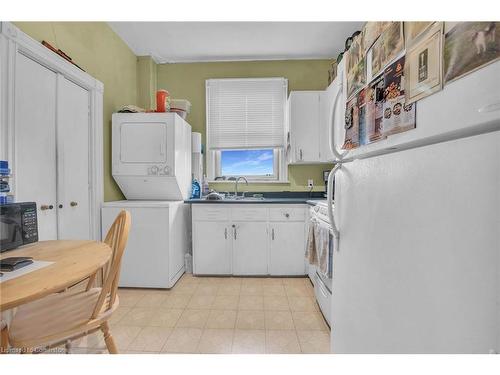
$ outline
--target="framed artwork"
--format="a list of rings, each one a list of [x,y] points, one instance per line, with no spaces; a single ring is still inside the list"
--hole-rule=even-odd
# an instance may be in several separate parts
[[[404,26],[405,44],[407,49],[413,44],[414,44],[417,39],[424,34],[425,31],[434,23],[433,21],[425,22],[415,22],[404,22]]]
[[[402,22],[392,22],[381,34],[379,38],[374,42],[372,49],[372,55],[371,68],[372,76],[376,76],[392,61],[404,51],[404,43]]]
[[[459,22],[445,34],[444,49],[443,53],[444,57],[444,70],[443,79],[445,84],[453,81],[480,68],[500,59],[500,22]]]
[[[412,103],[442,89],[442,46],[443,26],[443,22],[438,22],[425,32],[418,42],[406,50],[405,70],[406,88],[405,87],[406,104]]]

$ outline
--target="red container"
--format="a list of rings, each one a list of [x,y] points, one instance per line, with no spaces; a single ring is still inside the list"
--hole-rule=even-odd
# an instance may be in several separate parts
[[[157,107],[156,112],[166,112],[170,110],[169,105],[169,92],[165,90],[158,90],[156,94],[156,101]]]

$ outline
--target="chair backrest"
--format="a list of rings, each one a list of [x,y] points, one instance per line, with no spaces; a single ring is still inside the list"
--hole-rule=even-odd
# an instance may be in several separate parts
[[[104,241],[112,250],[112,257],[103,278],[103,285],[101,293],[99,297],[91,318],[96,318],[100,312],[105,311],[111,308],[115,302],[119,278],[121,265],[122,256],[126,246],[128,238],[131,222],[130,212],[122,210],[118,215],[109,230]]]

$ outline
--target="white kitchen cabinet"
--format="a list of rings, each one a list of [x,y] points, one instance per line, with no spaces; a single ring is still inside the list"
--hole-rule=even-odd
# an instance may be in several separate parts
[[[267,243],[268,233],[267,222],[234,222],[232,226],[233,234],[233,275],[268,275],[268,248]]]
[[[287,107],[288,108],[287,119],[290,135],[290,147],[288,155],[288,160],[290,164],[316,164],[327,163],[333,159],[329,144],[330,132],[330,115],[332,98],[328,91],[292,91],[289,96]]]
[[[71,239],[100,239],[100,211],[103,195],[102,172],[102,108],[103,84],[58,56],[7,22],[0,22],[0,29],[0,87],[0,159],[9,161],[12,166],[11,192],[17,202],[28,201],[37,203],[38,231],[40,240]]]
[[[32,201],[37,203],[38,232],[40,240],[50,240],[57,239],[57,197],[56,186],[57,182],[56,131],[57,85],[57,74],[22,54],[18,53],[16,57],[15,88],[15,127],[16,131],[15,146],[16,159],[13,170],[15,174],[14,186],[17,201]]]
[[[320,162],[319,142],[320,120],[320,103],[321,91],[292,91],[289,96],[288,101],[288,116],[290,136],[290,144],[289,163],[315,163]]]
[[[269,267],[269,274],[274,276],[289,275],[302,275],[306,274],[304,258],[305,248],[305,231],[304,222],[272,222],[269,227],[271,238],[270,244]]]
[[[90,239],[90,235],[89,152],[89,92],[22,54],[16,54],[16,87],[15,116],[16,133],[15,192],[17,201],[35,201],[37,205],[40,240],[63,239]],[[28,111],[25,103],[31,103]],[[39,98],[33,101],[33,97]]]
[[[232,228],[230,228],[229,223],[224,221],[220,222],[216,221],[197,221],[193,228],[193,248],[196,249],[196,255],[193,260],[194,274],[230,275],[232,272]]]
[[[304,258],[305,248],[305,224],[306,210],[305,205],[299,205],[231,204],[219,204],[192,204],[193,261],[195,274],[204,275],[272,275],[280,276],[305,275],[306,271]]]

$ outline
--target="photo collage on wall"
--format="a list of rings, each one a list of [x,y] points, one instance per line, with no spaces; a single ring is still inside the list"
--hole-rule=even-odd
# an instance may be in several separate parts
[[[362,31],[353,41],[349,50],[345,53],[346,61],[347,97],[345,121],[345,134],[344,149],[351,149],[381,140],[392,135],[416,128],[416,102],[442,89],[445,85],[495,61],[500,60],[500,22],[430,22],[366,22]]]

